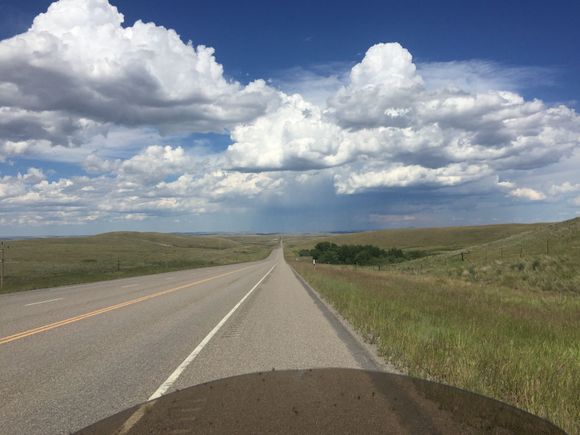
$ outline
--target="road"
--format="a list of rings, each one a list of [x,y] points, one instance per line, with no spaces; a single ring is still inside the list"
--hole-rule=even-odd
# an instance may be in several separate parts
[[[297,278],[284,260],[281,248],[276,248],[265,261],[176,272],[89,284],[0,295],[0,434],[34,434],[69,433],[150,398],[189,386],[234,375],[276,369],[335,367],[377,369],[376,361],[364,347]]]

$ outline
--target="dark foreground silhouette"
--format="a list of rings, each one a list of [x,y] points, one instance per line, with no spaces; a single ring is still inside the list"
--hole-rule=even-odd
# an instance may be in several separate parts
[[[92,434],[237,433],[357,433],[420,434],[565,434],[562,430],[545,420],[495,400],[445,385],[400,375],[351,369],[315,369],[311,370],[276,371],[245,375],[215,381],[181,390],[127,410],[99,422],[78,432],[85,435]]]

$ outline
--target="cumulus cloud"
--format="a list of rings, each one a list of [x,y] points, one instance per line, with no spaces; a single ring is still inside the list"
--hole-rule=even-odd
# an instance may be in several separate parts
[[[103,174],[110,173],[115,174],[126,183],[134,183],[149,184],[163,180],[166,176],[186,171],[190,171],[194,170],[196,163],[194,158],[186,153],[182,147],[173,147],[169,145],[162,146],[158,145],[151,145],[139,153],[127,159],[118,159],[110,160],[104,159],[95,154],[91,154],[84,160],[83,165],[84,169],[89,173],[96,174]]]
[[[276,93],[261,79],[245,85],[224,78],[223,67],[216,61],[213,48],[184,43],[174,30],[139,21],[130,26],[123,27],[124,16],[106,0],[61,0],[52,4],[46,12],[37,16],[27,32],[0,42],[0,106],[2,125],[0,140],[5,154],[20,141],[43,140],[55,145],[76,146],[95,134],[95,129],[106,129],[109,125],[153,126],[163,131],[221,131],[264,114],[269,106],[276,103]]]
[[[571,183],[568,181],[565,182],[560,184],[555,184],[551,186],[550,190],[550,194],[553,195],[567,194],[576,192],[580,192],[580,183],[576,184]]]
[[[290,96],[281,93],[282,104],[275,112],[259,118],[252,123],[238,126],[232,130],[231,136],[234,143],[227,149],[227,158],[232,167],[250,170],[280,170],[291,169],[298,170],[328,167],[343,164],[350,158],[349,151],[348,135],[338,126],[325,120],[319,107],[306,101],[298,93]]]
[[[515,198],[522,199],[530,201],[539,201],[543,200],[547,198],[543,192],[527,187],[518,187],[516,183],[509,181],[501,181],[497,180],[497,185],[500,189],[504,191],[510,196]]]
[[[413,99],[423,88],[423,80],[416,72],[416,67],[412,61],[412,55],[398,43],[373,45],[367,52],[363,60],[351,69],[348,84],[340,89],[329,101],[329,111],[342,127],[357,129],[384,126],[405,126],[409,124],[410,107]]]
[[[397,165],[390,168],[377,170],[367,169],[361,172],[351,172],[346,175],[336,175],[335,184],[337,192],[343,194],[352,194],[376,189],[410,187],[414,186],[427,187],[455,186],[459,184],[480,179],[489,173],[488,168],[484,166],[457,164],[452,164],[445,167],[432,169],[416,165],[405,166]]]
[[[233,201],[241,199],[251,199],[262,193],[266,192],[270,193],[279,191],[285,181],[280,177],[275,175],[264,173],[244,173],[227,171],[216,169],[206,173],[202,176],[191,174],[184,174],[174,181],[170,182],[162,182],[156,186],[156,190],[164,195],[176,197],[183,197],[200,196],[215,201]]]
[[[41,169],[29,168],[26,172],[11,176],[0,177],[0,213],[6,223],[32,225],[53,223],[81,223],[96,220],[141,220],[157,216],[174,216],[204,214],[241,206],[248,200],[256,197],[280,194],[284,186],[284,179],[277,173],[246,173],[222,170],[212,162],[203,162],[180,147],[153,145],[127,159],[105,160],[91,154],[85,163],[85,167],[90,170],[91,176],[81,176],[63,177],[51,180]],[[205,171],[195,169],[200,163],[204,165]]]
[[[237,207],[249,209],[270,200],[281,204],[288,193],[300,192],[308,196],[308,204],[317,199],[309,185],[343,202],[361,193],[396,192],[437,196],[440,192],[489,194],[518,204],[522,201],[549,202],[559,195],[572,205],[580,189],[573,164],[560,178],[549,179],[550,165],[560,163],[580,148],[580,118],[574,109],[520,96],[518,82],[539,77],[543,71],[526,68],[501,68],[496,64],[480,61],[415,64],[411,52],[397,43],[381,43],[370,47],[362,59],[346,72],[320,68],[313,73],[297,68],[283,81],[241,83],[227,79],[212,48],[183,41],[175,31],[150,23],[125,24],[123,15],[106,0],[59,0],[36,18],[28,31],[0,42],[0,163],[26,158],[79,164],[80,175],[58,177],[33,168],[16,175],[0,175],[0,220],[36,224],[52,222],[90,222],[96,220],[143,220],[153,216],[193,215]],[[225,152],[197,152],[180,140],[195,131],[228,133],[232,141]],[[530,174],[541,169],[548,182],[534,183],[518,174]],[[388,221],[394,213],[374,210],[375,223]]]
[[[84,177],[78,177],[76,185],[72,180],[66,179],[61,179],[53,181],[48,181],[46,176],[42,170],[35,168],[29,168],[27,172],[23,174],[20,173],[15,176],[5,176],[0,179],[0,205],[4,213],[30,207],[36,209],[35,214],[41,209],[52,209],[60,207],[70,208],[78,205],[82,202],[79,187],[82,187],[88,179]]]
[[[543,193],[533,189],[529,188],[517,188],[510,191],[509,194],[514,197],[526,199],[532,201],[538,201],[543,200],[547,197]]]
[[[528,101],[513,91],[470,86],[452,86],[447,83],[434,83],[432,66],[428,86],[413,62],[412,55],[398,43],[372,45],[361,61],[352,68],[346,82],[329,98],[324,106],[311,104],[300,95],[281,95],[282,104],[275,110],[233,130],[231,136],[234,143],[227,150],[228,161],[231,167],[253,171],[266,170],[301,170],[340,167],[335,177],[337,193],[355,193],[364,190],[422,185],[447,186],[470,182],[483,176],[508,170],[525,170],[546,166],[570,155],[580,145],[580,118],[574,110],[563,105],[549,106],[539,100]],[[514,196],[531,198],[529,191]],[[523,71],[511,73],[522,76]]]

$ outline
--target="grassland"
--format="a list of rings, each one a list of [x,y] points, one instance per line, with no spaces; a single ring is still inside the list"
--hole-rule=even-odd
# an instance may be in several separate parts
[[[555,224],[544,225],[531,231],[522,232],[502,239],[476,245],[439,255],[399,265],[392,269],[410,273],[455,277],[469,282],[501,286],[526,290],[537,290],[575,293],[580,295],[580,218]]]
[[[311,248],[316,242],[327,241],[339,244],[352,244],[365,245],[370,244],[385,249],[393,248],[425,250],[434,253],[452,251],[466,247],[501,240],[507,237],[534,231],[544,227],[548,224],[506,224],[502,225],[496,225],[457,227],[427,228],[409,228],[342,234],[323,234],[306,237],[301,235],[286,237],[288,244],[294,248]]]
[[[9,292],[104,280],[185,269],[258,260],[266,257],[277,242],[277,236],[238,236],[208,237],[154,233],[116,232],[87,237],[49,238],[7,241],[9,247],[6,251],[6,274],[3,292]]]
[[[308,240],[295,238],[288,243],[287,257],[292,266],[370,341],[375,343],[385,359],[412,375],[437,380],[499,399],[549,419],[571,433],[580,434],[580,296],[579,286],[580,254],[575,247],[580,245],[580,219],[556,224],[544,224],[523,228],[494,228],[493,235],[484,229],[476,236],[463,235],[447,243],[439,243],[435,236],[409,235],[407,247],[417,248],[436,247],[442,254],[397,265],[381,271],[361,267],[317,265],[315,270],[308,260],[296,261],[294,250],[308,244]],[[348,236],[361,243],[367,235],[354,234]],[[445,229],[453,235],[467,230]],[[427,246],[415,244],[422,237]],[[460,252],[469,252],[461,262]],[[381,240],[394,240],[386,235]],[[478,244],[470,245],[470,240],[476,240]]]

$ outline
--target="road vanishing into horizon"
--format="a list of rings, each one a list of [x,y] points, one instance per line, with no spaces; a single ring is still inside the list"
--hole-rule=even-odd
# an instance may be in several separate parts
[[[276,247],[268,258],[262,261],[136,277],[110,281],[0,295],[0,434],[46,434],[69,433],[130,407],[173,391],[210,381],[241,374],[272,370],[332,367],[382,369],[367,349],[295,275],[284,259],[281,247]]]

